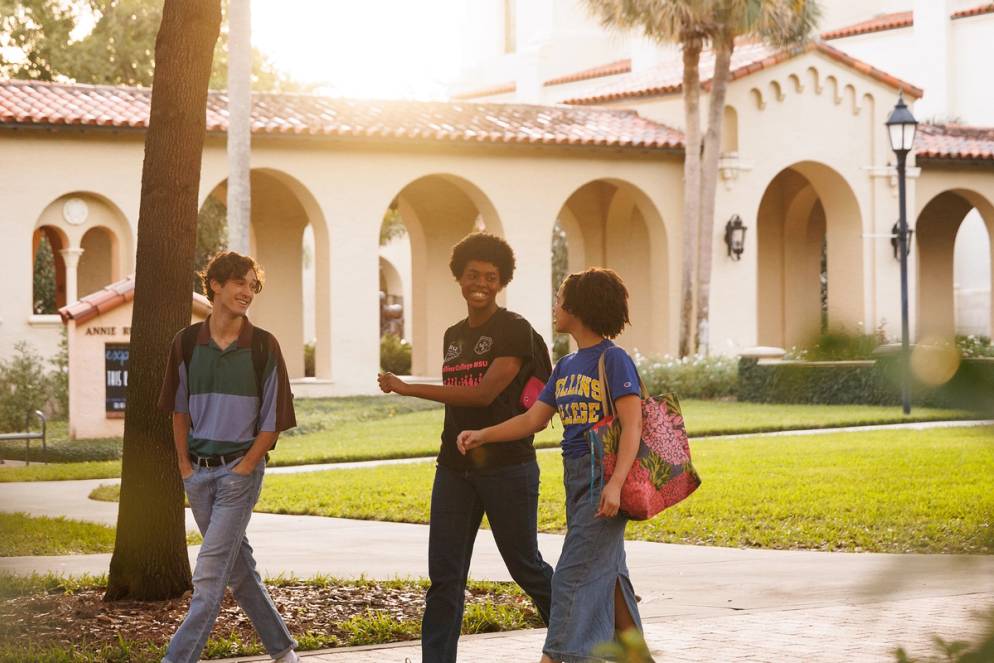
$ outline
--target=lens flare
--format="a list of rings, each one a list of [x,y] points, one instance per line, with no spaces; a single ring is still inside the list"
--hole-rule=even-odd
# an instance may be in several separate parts
[[[911,356],[911,370],[917,380],[928,386],[937,386],[947,383],[956,373],[960,364],[960,355],[954,343],[948,339],[937,337],[932,337],[924,339],[913,348]]]

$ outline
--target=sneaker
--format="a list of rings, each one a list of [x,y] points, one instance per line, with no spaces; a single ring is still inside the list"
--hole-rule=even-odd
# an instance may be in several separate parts
[[[300,663],[300,659],[294,650],[290,650],[285,654],[278,659],[274,659],[274,663]]]

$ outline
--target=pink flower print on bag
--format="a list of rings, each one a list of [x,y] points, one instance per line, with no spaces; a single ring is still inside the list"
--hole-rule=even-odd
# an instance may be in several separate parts
[[[645,520],[684,499],[698,488],[701,481],[691,462],[688,438],[678,400],[671,394],[655,397],[650,396],[640,378],[642,394],[642,429],[638,453],[622,487],[621,496],[621,512],[632,520]],[[599,377],[605,388],[602,392],[602,408],[607,415],[587,432],[592,459],[591,483],[606,483],[614,473],[621,434],[621,422],[613,413],[613,403],[605,373],[605,361],[603,353],[598,363]]]

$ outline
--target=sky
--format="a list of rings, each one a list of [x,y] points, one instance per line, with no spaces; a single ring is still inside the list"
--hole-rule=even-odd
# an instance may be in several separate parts
[[[256,0],[252,0],[252,42],[278,67],[300,81],[320,84],[319,92],[343,96],[367,98],[445,98],[448,83],[460,69],[462,43],[460,24],[462,19],[461,0]]]

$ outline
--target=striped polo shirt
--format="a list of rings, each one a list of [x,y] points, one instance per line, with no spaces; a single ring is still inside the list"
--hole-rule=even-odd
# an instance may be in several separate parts
[[[238,338],[226,348],[220,348],[210,336],[209,317],[200,328],[189,364],[189,372],[183,360],[181,332],[174,338],[159,403],[161,410],[190,414],[192,426],[188,436],[189,451],[199,456],[224,455],[248,449],[253,443],[257,432],[280,432],[296,425],[286,368],[277,342],[271,334],[262,382],[262,394],[258,393],[252,354],[253,325],[245,318]]]

